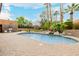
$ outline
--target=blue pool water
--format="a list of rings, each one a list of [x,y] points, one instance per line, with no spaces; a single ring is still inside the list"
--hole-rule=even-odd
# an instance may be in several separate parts
[[[75,40],[74,39],[61,36],[57,35],[49,35],[43,34],[31,33],[22,33],[20,34],[26,37],[28,37],[35,40],[40,41],[44,43],[51,44],[73,44],[79,42]]]

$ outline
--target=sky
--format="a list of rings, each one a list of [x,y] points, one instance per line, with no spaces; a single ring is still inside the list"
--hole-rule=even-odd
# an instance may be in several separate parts
[[[43,3],[3,3],[2,10],[1,15],[0,13],[0,18],[5,19],[16,20],[17,17],[23,16],[27,19],[33,22],[38,21],[40,21],[40,17],[39,16],[42,12],[42,11],[46,10],[46,9]],[[60,3],[52,3],[52,11],[53,9],[52,14],[55,10],[60,11]],[[74,19],[79,19],[79,12],[75,12],[74,17]],[[64,20],[68,19],[69,18],[69,14],[67,13],[65,14],[64,15]],[[66,3],[64,4],[64,8],[67,8],[67,5],[71,5]],[[59,15],[58,18],[59,19],[60,19]]]

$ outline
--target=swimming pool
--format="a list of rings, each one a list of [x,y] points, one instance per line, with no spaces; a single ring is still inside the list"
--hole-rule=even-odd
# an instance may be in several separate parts
[[[21,33],[22,36],[30,38],[44,43],[51,44],[74,44],[78,42],[77,40],[70,38],[65,37],[60,35],[51,35],[47,34],[49,35],[45,34],[33,33]]]

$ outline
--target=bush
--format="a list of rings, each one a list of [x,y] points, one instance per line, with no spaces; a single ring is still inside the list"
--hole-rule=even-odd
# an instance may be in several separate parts
[[[50,28],[50,25],[48,20],[47,20],[42,24],[41,28],[42,26],[42,29],[47,30]]]
[[[73,23],[69,21],[68,21],[63,24],[67,25],[66,28],[67,29],[72,29],[73,27]]]
[[[56,31],[59,31],[57,32],[62,33],[65,29],[65,24],[63,22],[62,24],[58,23],[57,25],[56,23]]]
[[[52,31],[56,32],[57,28],[56,23],[52,23],[51,28]]]

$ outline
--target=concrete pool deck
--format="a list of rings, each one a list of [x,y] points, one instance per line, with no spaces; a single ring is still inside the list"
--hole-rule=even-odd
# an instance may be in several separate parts
[[[22,56],[45,56],[43,55],[48,56],[74,56],[72,55],[77,56],[79,56],[79,43],[78,43],[71,45],[64,45],[60,44],[56,45],[57,44],[53,45],[45,44],[41,42],[33,40],[32,40],[29,38],[23,37],[25,36],[17,35],[19,32],[14,32],[16,33],[0,33],[0,55],[3,56],[17,56],[15,55]]]

